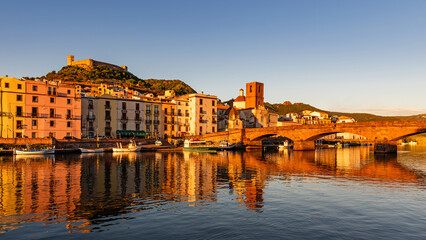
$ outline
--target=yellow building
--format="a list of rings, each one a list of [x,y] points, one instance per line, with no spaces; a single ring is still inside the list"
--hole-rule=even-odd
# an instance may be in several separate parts
[[[5,77],[0,77],[0,120],[0,137],[5,138],[21,137],[25,136],[25,82],[16,78],[7,76]]]

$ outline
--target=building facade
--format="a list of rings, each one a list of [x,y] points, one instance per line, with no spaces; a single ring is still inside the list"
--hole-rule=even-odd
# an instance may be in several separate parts
[[[7,138],[22,137],[26,136],[25,130],[26,126],[25,117],[25,112],[26,108],[25,103],[25,81],[20,80],[15,78],[6,76],[6,77],[0,77],[0,137]]]
[[[26,136],[33,138],[38,138],[51,137],[60,139],[66,136],[81,137],[81,97],[75,93],[75,87],[72,85],[62,84],[58,82],[54,82],[42,80],[26,80],[25,83],[26,87],[25,102],[26,107],[25,111],[26,115],[25,121],[26,129]]]

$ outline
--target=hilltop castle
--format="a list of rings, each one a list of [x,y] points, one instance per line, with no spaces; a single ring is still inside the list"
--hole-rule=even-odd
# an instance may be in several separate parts
[[[92,59],[88,59],[76,61],[74,61],[74,56],[72,55],[68,55],[67,58],[67,65],[70,66],[76,66],[84,68],[88,70],[90,70],[94,67],[102,65],[104,65],[110,68],[117,70],[122,70],[126,71],[128,70],[127,66],[118,66],[113,64],[97,61]]]

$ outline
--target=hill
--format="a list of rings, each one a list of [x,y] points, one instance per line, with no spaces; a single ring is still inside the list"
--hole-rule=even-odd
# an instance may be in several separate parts
[[[275,104],[265,103],[265,107],[271,111],[271,112],[276,113],[280,115],[283,115],[287,113],[296,112],[296,113],[305,110],[318,111],[325,112],[331,116],[335,115],[342,116],[342,115],[354,118],[357,122],[378,121],[387,121],[410,120],[426,120],[426,114],[407,116],[381,116],[372,114],[364,113],[352,113],[336,112],[324,110],[319,109],[310,105],[302,103],[298,103],[290,104],[292,103],[280,104]]]
[[[91,69],[86,69],[76,66],[66,66],[57,72],[53,71],[43,76],[48,80],[60,80],[63,82],[81,84],[79,85],[92,84],[101,84],[99,83],[115,84],[143,91],[150,92],[157,94],[163,94],[165,90],[174,90],[178,96],[180,95],[197,92],[181,80],[163,80],[151,79],[145,80],[141,79],[129,72],[110,68],[104,65],[96,66]]]

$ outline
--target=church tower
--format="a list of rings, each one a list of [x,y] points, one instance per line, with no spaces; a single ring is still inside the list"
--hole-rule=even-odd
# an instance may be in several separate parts
[[[259,82],[252,82],[246,84],[246,108],[256,108],[260,105],[264,105],[264,84]]]

